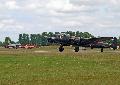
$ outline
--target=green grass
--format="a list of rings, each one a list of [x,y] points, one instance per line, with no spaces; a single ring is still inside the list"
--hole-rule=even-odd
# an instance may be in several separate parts
[[[78,53],[76,53],[72,52],[67,46],[67,49],[62,53],[57,52],[56,47],[42,47],[38,49],[27,50],[23,49],[16,49],[18,50],[12,49],[0,49],[0,85],[119,85],[120,79],[120,52],[110,52],[106,50],[104,53],[96,52],[96,50],[90,51],[91,50],[86,51],[82,51]],[[45,52],[35,53],[36,50],[43,50],[47,52]]]

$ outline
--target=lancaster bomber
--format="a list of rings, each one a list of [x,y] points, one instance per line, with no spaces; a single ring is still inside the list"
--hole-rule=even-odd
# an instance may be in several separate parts
[[[79,51],[79,47],[90,47],[91,49],[96,48],[101,48],[101,52],[103,52],[103,49],[106,48],[113,48],[114,50],[117,49],[117,38],[115,37],[106,37],[92,38],[86,39],[77,37],[73,37],[75,38],[65,35],[58,35],[54,37],[49,37],[48,40],[49,43],[55,43],[60,45],[59,50],[61,52],[65,51],[64,50],[64,46],[68,46],[72,45],[75,49],[74,48],[75,52],[78,52]],[[105,43],[108,41],[112,42],[110,43]]]

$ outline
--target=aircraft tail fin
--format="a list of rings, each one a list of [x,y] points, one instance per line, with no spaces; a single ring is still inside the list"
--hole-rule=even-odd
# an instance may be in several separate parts
[[[113,38],[112,47],[114,50],[117,49],[117,38],[115,37]]]

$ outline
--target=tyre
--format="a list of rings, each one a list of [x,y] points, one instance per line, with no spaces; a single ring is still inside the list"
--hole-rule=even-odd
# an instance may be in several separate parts
[[[63,52],[64,50],[63,46],[62,48],[61,46],[59,49],[60,52]]]

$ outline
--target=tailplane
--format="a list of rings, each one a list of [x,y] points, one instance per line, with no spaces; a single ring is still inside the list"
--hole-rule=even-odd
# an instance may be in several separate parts
[[[112,46],[111,46],[115,51],[117,48],[117,38],[115,36],[113,39]]]

